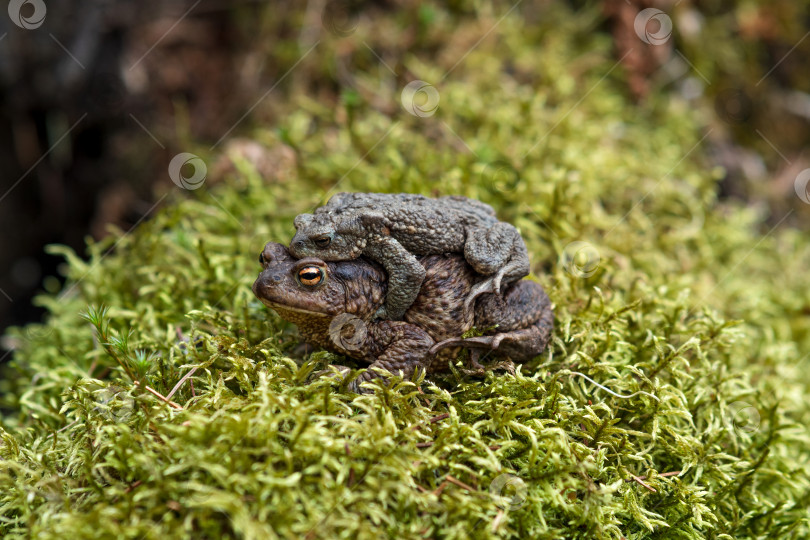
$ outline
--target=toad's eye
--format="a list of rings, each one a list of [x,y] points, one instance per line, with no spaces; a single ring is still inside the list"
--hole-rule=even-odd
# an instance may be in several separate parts
[[[263,267],[265,263],[265,260],[263,252],[259,255],[259,262]]]
[[[318,285],[322,282],[325,276],[323,269],[317,266],[307,266],[298,271],[297,277],[301,285],[312,287]]]
[[[313,243],[319,248],[325,248],[329,246],[332,240],[330,236],[326,235],[313,238]]]

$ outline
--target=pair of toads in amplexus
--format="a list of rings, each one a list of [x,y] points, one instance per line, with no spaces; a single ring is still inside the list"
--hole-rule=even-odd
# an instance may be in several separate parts
[[[469,350],[463,372],[479,374],[498,366],[510,366],[530,360],[544,351],[554,326],[551,302],[540,284],[523,278],[531,272],[527,248],[517,228],[499,220],[491,206],[463,196],[428,197],[414,194],[338,193],[311,214],[301,214],[294,219],[296,233],[289,246],[268,242],[259,258],[263,269],[253,286],[254,295],[286,320],[295,324],[306,343],[370,364],[368,369],[347,385],[351,391],[362,391],[360,384],[389,373],[411,379],[420,369],[430,373],[446,372],[464,348]],[[338,372],[347,373],[349,368],[338,367]]]

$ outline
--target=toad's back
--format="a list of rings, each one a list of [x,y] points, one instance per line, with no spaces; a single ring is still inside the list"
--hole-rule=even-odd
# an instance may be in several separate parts
[[[322,213],[340,214],[360,210],[376,211],[386,216],[398,215],[409,222],[413,219],[429,219],[434,216],[435,221],[450,219],[446,222],[460,221],[472,224],[492,224],[498,221],[492,207],[480,201],[457,195],[445,196],[435,199],[416,194],[402,193],[360,193],[346,192],[333,195],[327,204],[315,210],[316,215]]]
[[[316,220],[329,219],[333,216],[341,216],[341,219],[351,219],[352,215],[374,212],[381,214],[390,233],[410,253],[425,255],[446,252],[458,252],[467,239],[467,231],[471,228],[488,228],[499,222],[493,209],[487,204],[461,196],[446,196],[435,199],[416,194],[398,193],[394,194],[378,193],[339,193],[332,197],[327,204],[315,211]]]

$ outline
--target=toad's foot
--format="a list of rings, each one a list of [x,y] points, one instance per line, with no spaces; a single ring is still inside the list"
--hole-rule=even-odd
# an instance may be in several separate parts
[[[370,325],[368,329],[370,341],[375,344],[382,345],[384,349],[374,353],[377,359],[369,365],[368,369],[347,385],[347,390],[357,393],[369,393],[371,389],[361,387],[362,383],[380,379],[387,383],[389,378],[385,373],[409,379],[422,372],[426,371],[429,366],[429,357],[427,353],[434,342],[428,333],[421,328],[410,323],[395,321],[383,321]]]
[[[468,368],[461,368],[460,370],[463,374],[470,375],[484,375],[487,369],[479,361],[481,357],[484,353],[484,349],[477,349],[470,349],[470,357],[468,363],[470,367]]]
[[[502,285],[512,284],[530,273],[530,265],[527,248],[517,229],[507,223],[499,223],[488,229],[475,230],[469,233],[464,249],[465,258],[475,271],[487,277],[473,287],[464,304],[464,308],[467,313],[473,308],[476,298],[487,293],[501,293]]]
[[[484,354],[483,350],[479,349],[471,351],[470,366],[471,364],[472,369],[466,368],[460,368],[459,370],[462,374],[476,376],[483,376],[487,371],[491,371],[499,369],[504,369],[509,373],[513,375],[515,374],[515,364],[509,358],[484,366],[478,361],[480,356]]]
[[[334,383],[339,385],[345,383],[352,370],[346,366],[336,365],[330,364],[327,369],[324,369],[313,374],[311,380],[315,380],[322,377],[332,379]],[[361,388],[361,384],[372,380],[381,376],[371,371],[367,371],[360,374],[355,378],[346,384],[346,390],[351,393],[361,394],[366,393],[372,392],[367,389]]]
[[[390,319],[387,309],[386,309],[385,305],[383,305],[378,308],[373,317],[376,319],[383,320]]]
[[[505,273],[503,268],[498,273],[483,280],[472,287],[464,303],[464,309],[465,313],[469,313],[473,309],[475,301],[481,294],[494,293],[500,294],[501,282]]]
[[[367,394],[373,392],[370,390],[365,388],[361,388],[361,384],[372,380],[380,376],[376,374],[371,372],[365,372],[361,374],[347,385],[346,390],[349,392],[357,394]]]
[[[475,375],[479,376],[483,375],[488,371],[503,368],[514,376],[515,372],[515,364],[508,358],[496,362],[486,366],[480,363],[481,357],[497,349],[503,339],[509,336],[503,334],[492,336],[483,336],[479,338],[468,338],[448,339],[437,344],[433,347],[437,350],[454,345],[458,345],[470,347],[470,358],[467,362],[468,367],[463,367],[458,370],[465,375]]]
[[[437,343],[430,348],[429,353],[433,355],[442,350],[448,347],[457,346],[473,349],[482,349],[497,350],[503,340],[511,336],[503,333],[490,336],[483,336],[464,338],[450,338]]]
[[[502,293],[502,286],[504,277],[513,278],[513,276],[523,272],[523,263],[519,261],[515,261],[504,266],[495,274],[487,278],[473,286],[464,303],[464,309],[466,314],[474,307],[476,298],[483,294],[491,293],[498,294]]]
[[[351,367],[330,364],[328,368],[317,372],[312,377],[313,381],[321,377],[332,379],[333,383],[340,385],[345,383],[351,372]],[[361,387],[361,384],[372,380],[381,376],[371,371],[367,371],[360,374],[355,378],[346,384],[346,390],[351,393],[360,394],[369,393],[372,391]]]
[[[372,368],[381,366],[380,362],[374,362],[368,369],[346,385],[346,391],[358,394],[366,394],[373,393],[372,389],[361,387],[363,383],[381,379],[386,384],[390,384],[390,379],[385,375],[378,372]],[[403,369],[388,371],[393,375],[398,376],[406,380],[413,376],[418,375],[417,371],[426,369],[419,366],[415,366],[410,369]]]

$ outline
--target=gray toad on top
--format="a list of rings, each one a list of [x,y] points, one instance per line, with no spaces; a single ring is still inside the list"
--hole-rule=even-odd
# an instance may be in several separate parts
[[[425,270],[415,255],[461,253],[476,272],[489,277],[474,286],[465,302],[465,309],[470,310],[476,297],[483,293],[500,292],[502,286],[516,281],[529,274],[530,267],[527,249],[517,229],[510,224],[499,221],[491,207],[479,201],[460,196],[446,196],[436,199],[414,194],[338,193],[312,214],[301,214],[293,221],[297,231],[290,246],[290,252],[297,258],[312,256],[328,261],[351,260],[363,255],[382,264],[389,276],[389,288],[384,304],[377,312],[377,317],[399,320],[417,296],[425,276]]]

